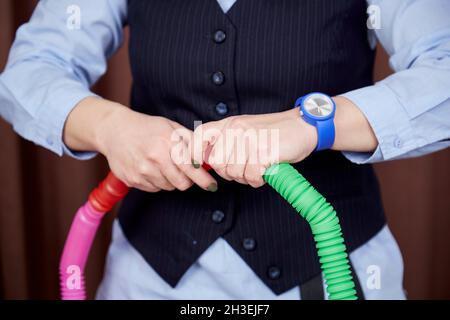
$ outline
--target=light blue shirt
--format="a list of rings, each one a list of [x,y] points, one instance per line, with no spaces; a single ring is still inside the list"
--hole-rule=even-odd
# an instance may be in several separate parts
[[[94,95],[89,88],[105,73],[108,59],[121,45],[123,40],[123,28],[126,23],[127,0],[42,0],[38,4],[29,22],[20,27],[10,53],[6,68],[0,76],[0,115],[13,125],[15,131],[23,137],[60,155],[64,153],[83,159],[93,157],[93,153],[73,153],[65,147],[62,138],[63,127],[68,114],[81,99]],[[379,142],[378,148],[372,153],[343,153],[352,161],[358,163],[372,162],[423,155],[450,146],[450,0],[368,0],[369,4],[379,6],[381,29],[375,30],[375,34],[390,56],[390,64],[396,73],[372,86],[342,94],[351,100],[362,110],[372,127]],[[80,9],[80,28],[70,24],[74,17],[73,4]],[[234,4],[235,0],[217,0],[225,12]]]
[[[15,131],[24,137],[61,155],[65,153],[81,159],[92,157],[94,153],[73,153],[65,147],[62,138],[63,127],[69,113],[80,100],[93,95],[89,88],[105,73],[107,59],[121,46],[127,13],[127,0],[41,0],[29,22],[19,29],[5,70],[0,76],[0,115],[13,124]],[[375,31],[376,35],[391,56],[390,63],[397,73],[373,86],[343,94],[357,104],[367,117],[379,140],[379,146],[373,154],[344,153],[353,162],[372,162],[424,154],[450,146],[450,20],[447,16],[450,11],[450,0],[409,1],[405,0],[370,0],[371,4],[378,5],[381,13],[382,29]],[[299,299],[299,289],[294,288],[276,297],[223,239],[219,238],[186,273],[176,288],[172,288],[160,278],[123,236],[119,225],[116,221],[103,282],[98,293],[99,298],[154,298],[213,299],[218,298]],[[384,227],[377,235],[349,255],[361,283],[367,299],[404,299],[402,289],[403,267],[400,252],[388,228]],[[383,278],[381,288],[365,286],[373,266],[378,267]],[[76,4],[80,10],[80,29],[67,24],[74,12],[66,10]],[[235,0],[217,0],[225,12],[234,4]]]

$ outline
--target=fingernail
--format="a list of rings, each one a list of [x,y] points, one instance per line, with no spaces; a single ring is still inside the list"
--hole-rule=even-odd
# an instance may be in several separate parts
[[[194,160],[192,158],[192,164],[195,169],[196,169],[200,168],[200,164]]]
[[[211,183],[208,187],[207,190],[211,192],[216,192],[218,190],[218,186],[217,183],[213,183],[215,182]]]

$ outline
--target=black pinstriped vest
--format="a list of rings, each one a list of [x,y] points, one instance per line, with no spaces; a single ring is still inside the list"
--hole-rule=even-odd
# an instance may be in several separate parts
[[[279,112],[292,106],[296,98],[313,91],[319,91],[335,95],[371,84],[374,53],[368,46],[366,23],[366,2],[362,0],[238,0],[228,13],[224,14],[216,0],[129,0],[128,19],[130,30],[130,57],[133,77],[132,106],[135,110],[152,115],[164,116],[192,129],[195,120],[210,121],[233,115]],[[281,293],[308,280],[320,272],[318,259],[309,227],[281,197],[268,186],[257,189],[218,179],[220,189],[214,194],[195,187],[185,192],[162,192],[151,194],[133,190],[124,201],[119,217],[121,225],[127,238],[146,260],[170,285],[175,286],[183,274],[217,238],[223,237],[267,285],[277,294]],[[349,250],[353,250],[373,237],[384,224],[384,216],[376,178],[370,165],[353,165],[338,152],[326,151],[315,153],[295,167],[333,204],[340,218]]]

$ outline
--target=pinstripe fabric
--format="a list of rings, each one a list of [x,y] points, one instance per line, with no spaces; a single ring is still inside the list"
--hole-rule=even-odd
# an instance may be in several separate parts
[[[321,91],[334,95],[371,84],[373,55],[367,42],[365,22],[365,0],[239,0],[225,15],[215,0],[129,0],[130,56],[133,76],[132,105],[137,111],[167,117],[191,129],[195,120],[209,121],[223,118],[215,110],[216,103],[225,102],[229,108],[228,115],[266,113],[284,110],[294,102],[297,97],[312,91]],[[219,179],[219,191],[211,195],[195,187],[185,192],[163,192],[151,194],[133,190],[125,200],[120,212],[119,219],[127,239],[168,283],[174,287],[189,266],[219,237],[223,236],[263,281],[276,293],[281,293],[310,279],[320,272],[312,237],[308,225],[296,215],[291,207],[266,185],[258,190]],[[376,179],[370,166],[357,166],[346,160],[339,152],[326,151],[315,154],[296,166],[333,205],[340,216],[347,244],[352,251],[375,235],[385,223]],[[221,70],[225,75],[225,83],[219,87],[211,82],[211,74]],[[253,237],[257,243],[255,251],[245,251],[242,247],[242,239]],[[228,35],[224,43],[218,44],[213,41],[213,33],[220,28]],[[226,213],[223,223],[214,223],[211,219],[212,212],[217,209]],[[278,266],[282,275],[277,279],[270,279],[266,273],[270,266]]]

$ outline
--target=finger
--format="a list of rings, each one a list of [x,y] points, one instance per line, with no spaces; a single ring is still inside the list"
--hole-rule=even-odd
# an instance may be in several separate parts
[[[192,162],[197,168],[201,165],[206,161],[208,161],[207,151],[210,151],[209,147],[212,147],[215,143],[217,139],[221,134],[219,122],[212,122],[207,124],[201,125],[196,128],[193,135],[193,139],[190,139],[189,146],[189,150],[191,150],[192,156]]]
[[[182,154],[183,161],[179,162],[175,162],[175,164],[181,172],[183,172],[191,181],[199,186],[205,190],[215,192],[218,187],[216,180],[205,170],[201,168],[196,169],[191,163],[191,154],[189,151],[188,142],[184,145],[183,156]]]
[[[116,176],[130,188],[134,188],[147,192],[156,192],[160,191],[160,188],[158,188],[151,182],[147,180],[146,180],[145,176],[139,175],[135,175],[131,177],[116,175]]]
[[[264,178],[263,180],[263,175],[266,169],[267,168],[263,165],[258,163],[250,163],[250,161],[249,161],[246,166],[245,170],[244,175],[245,180],[247,181],[249,185],[255,188],[259,188],[265,184]]]
[[[198,129],[197,136],[197,140],[194,140],[194,133],[179,124],[175,122],[171,122],[173,127],[174,127],[174,131],[171,139],[172,143],[172,147],[170,153],[172,161],[177,165],[184,163],[194,165],[194,147],[197,151],[198,149],[197,153],[203,152],[203,147],[207,145],[207,141],[203,141],[202,129]],[[186,142],[189,146],[189,155],[190,159],[187,163],[184,156],[185,149],[184,145]],[[200,168],[202,155],[198,156],[199,160],[195,161],[196,164],[195,167]],[[197,144],[201,144],[198,147]]]
[[[261,158],[260,154],[260,149],[256,144],[251,144],[249,151],[249,156],[245,170],[244,175],[245,179],[248,183],[250,185],[254,188],[258,188],[264,185],[263,173],[266,171],[267,161],[265,158]]]
[[[228,139],[230,141],[225,141],[225,135],[221,134],[217,138],[210,150],[209,159],[208,163],[217,174],[226,180],[230,181],[235,180],[227,174],[226,169],[229,157],[230,159],[234,146],[234,140]]]
[[[150,182],[146,181],[142,182],[144,183],[140,183],[134,186],[134,188],[147,192],[153,193],[161,191],[161,190],[162,189],[158,188]]]
[[[193,183],[191,179],[176,166],[172,161],[168,161],[167,165],[163,166],[162,173],[169,182],[177,189],[181,191],[185,191],[191,187]]]
[[[226,165],[226,173],[234,180],[242,184],[248,184],[244,176],[245,169],[248,157],[248,154],[243,135],[239,135]]]
[[[161,169],[160,168],[156,168],[153,170],[145,176],[145,180],[152,183],[155,186],[160,189],[168,191],[172,191],[176,188],[175,187],[172,183],[171,184],[161,171]]]
[[[153,165],[154,170],[148,171],[147,176],[148,180],[152,182],[155,186],[160,188],[164,190],[171,191],[175,189],[185,190],[191,186],[192,182],[181,172],[178,169],[171,160],[169,151],[172,151],[165,149],[160,156],[157,161],[153,161],[154,167]]]

